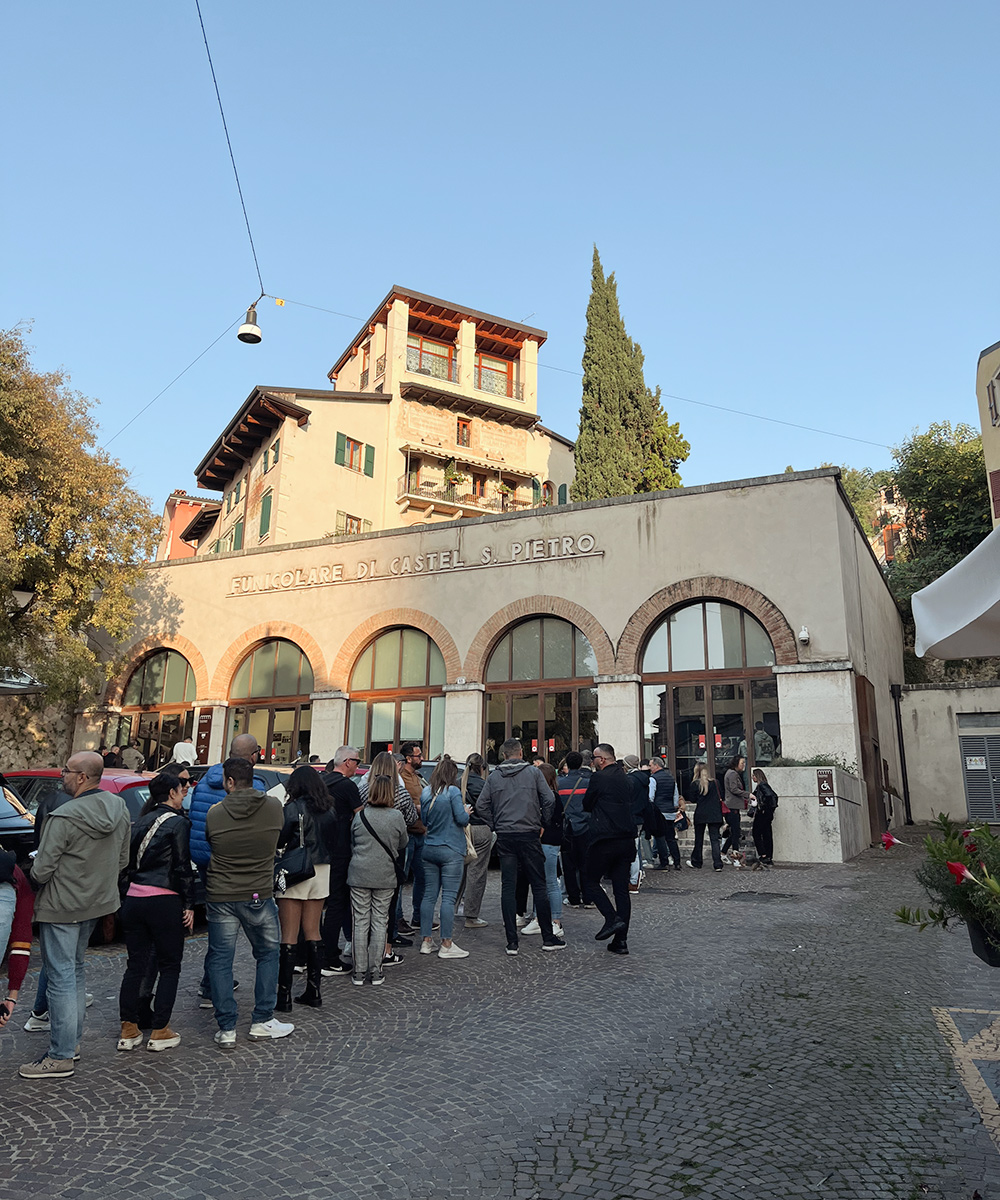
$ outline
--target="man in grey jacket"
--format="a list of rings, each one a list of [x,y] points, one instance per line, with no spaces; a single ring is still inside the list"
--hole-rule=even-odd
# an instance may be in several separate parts
[[[540,841],[542,829],[553,817],[556,797],[539,769],[525,762],[520,740],[512,738],[503,743],[501,751],[504,761],[488,778],[476,802],[475,811],[497,835],[496,845],[501,867],[501,906],[507,942],[506,953],[513,956],[518,954],[518,934],[516,920],[516,883],[518,869],[524,871],[533,892],[535,916],[541,928],[543,939],[542,950],[551,951],[565,948],[566,942],[554,934],[544,872],[544,856]]]
[[[122,798],[99,789],[104,760],[95,752],[73,754],[62,771],[63,788],[72,798],[53,811],[45,823],[31,875],[41,889],[34,905],[42,957],[48,981],[48,1004],[50,1020],[50,1047],[42,1059],[20,1066],[19,1075],[31,1079],[60,1078],[72,1075],[77,1047],[82,1036],[86,1004],[84,958],[89,939],[98,919],[119,909],[118,876],[129,860],[130,819]]]

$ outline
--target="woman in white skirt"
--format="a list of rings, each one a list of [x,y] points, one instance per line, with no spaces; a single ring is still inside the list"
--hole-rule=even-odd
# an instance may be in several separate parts
[[[321,976],[323,944],[320,929],[323,907],[330,890],[330,857],[328,844],[332,839],[337,818],[333,810],[333,799],[313,766],[303,765],[293,771],[286,785],[285,823],[278,840],[278,849],[298,845],[300,826],[316,872],[313,877],[289,888],[277,902],[281,929],[281,941],[276,1012],[292,1012],[293,953],[301,931],[306,942],[306,990],[294,1001],[312,1007],[321,1007]]]

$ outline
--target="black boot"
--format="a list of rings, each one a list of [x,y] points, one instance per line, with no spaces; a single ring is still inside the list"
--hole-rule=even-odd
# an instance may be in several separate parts
[[[280,950],[277,997],[274,1011],[283,1013],[292,1011],[291,989],[293,977],[293,946],[288,944],[281,944]]]
[[[312,1007],[317,1008],[322,1006],[321,991],[321,973],[322,957],[324,946],[322,941],[306,943],[306,975],[307,981],[306,988],[302,995],[295,998],[295,1002]]]

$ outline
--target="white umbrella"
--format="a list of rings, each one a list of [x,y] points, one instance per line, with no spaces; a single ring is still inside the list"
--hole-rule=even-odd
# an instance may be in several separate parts
[[[917,655],[948,659],[1000,656],[1000,525],[972,552],[930,585],[913,594],[911,600],[916,626],[915,646]]]

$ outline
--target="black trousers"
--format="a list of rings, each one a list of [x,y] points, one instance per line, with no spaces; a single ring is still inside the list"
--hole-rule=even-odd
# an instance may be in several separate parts
[[[754,818],[752,826],[752,837],[759,859],[770,861],[773,857],[773,813],[765,814],[759,811]]]
[[[665,835],[657,836],[654,840],[655,849],[660,859],[661,866],[667,867],[672,859],[673,864],[679,866],[681,861],[680,852],[677,840],[675,824],[672,817],[667,817],[667,831]]]
[[[693,866],[701,867],[703,859],[703,847],[704,835],[707,827],[709,835],[713,865],[722,868],[722,861],[720,849],[720,835],[721,823],[708,824],[695,822],[694,827],[694,843],[690,860]]]
[[[327,963],[332,966],[339,961],[339,939],[342,931],[346,940],[351,940],[352,914],[350,892],[347,882],[349,859],[341,862],[331,862],[330,881],[330,892],[325,905],[321,930],[324,943]]]
[[[507,943],[516,945],[518,941],[516,895],[518,873],[522,872],[533,893],[535,916],[541,927],[543,942],[551,940],[553,936],[550,907],[544,873],[544,853],[537,833],[498,834],[496,845],[501,871],[501,907]]]
[[[625,942],[631,915],[631,903],[629,891],[630,868],[636,854],[634,841],[630,836],[594,842],[589,847],[585,870],[585,879],[589,894],[588,899],[595,904],[607,921],[618,917],[625,921],[627,928],[615,937],[616,942]],[[611,883],[615,902],[613,906],[601,884],[601,880],[607,876]]]
[[[733,808],[726,817],[728,828],[728,832],[722,847],[724,853],[731,849],[738,852],[740,848],[741,840],[741,814]]]
[[[564,837],[561,853],[563,870],[569,905],[579,905],[586,902],[585,897],[584,872],[589,835],[567,833]]]
[[[140,989],[147,972],[151,955],[155,953],[158,970],[158,978],[152,1005],[152,1028],[161,1029],[168,1027],[176,997],[184,949],[184,929],[182,921],[182,902],[179,894],[143,897],[126,897],[121,910],[121,917],[128,954],[128,962],[121,986],[119,1000],[121,1022],[140,1023]]]

